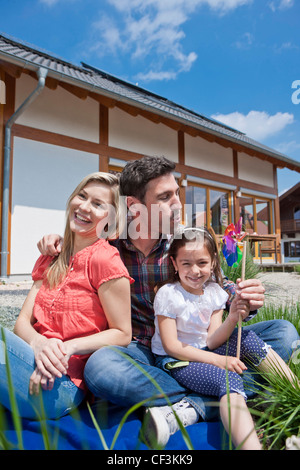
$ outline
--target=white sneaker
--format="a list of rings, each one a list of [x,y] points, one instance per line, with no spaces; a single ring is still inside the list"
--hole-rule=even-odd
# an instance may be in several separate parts
[[[179,430],[179,425],[177,420],[173,411],[174,410],[184,427],[191,425],[197,422],[199,418],[198,412],[185,400],[183,400],[171,406],[154,407],[147,408],[143,429],[143,437],[148,446],[163,448],[167,444],[169,437]]]

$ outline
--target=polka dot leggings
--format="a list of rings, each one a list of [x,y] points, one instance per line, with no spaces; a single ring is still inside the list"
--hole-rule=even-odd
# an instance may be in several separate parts
[[[225,370],[213,365],[199,362],[190,362],[188,366],[172,369],[171,374],[180,384],[193,391],[205,395],[212,396],[216,396],[220,399],[229,389],[229,393],[239,393],[246,399],[243,383],[242,376],[234,372]],[[240,358],[242,362],[257,366],[266,356],[268,351],[268,347],[252,330],[246,331],[242,331]],[[231,336],[228,341],[213,351],[212,352],[222,355],[236,356],[237,342],[237,329]]]

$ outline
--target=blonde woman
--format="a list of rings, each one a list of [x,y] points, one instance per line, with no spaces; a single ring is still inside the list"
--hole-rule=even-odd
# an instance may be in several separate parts
[[[127,346],[131,340],[130,286],[132,280],[120,258],[118,250],[110,245],[104,237],[117,238],[119,230],[119,195],[118,178],[113,175],[99,172],[86,176],[70,196],[67,205],[67,218],[63,244],[60,254],[55,257],[41,255],[37,261],[32,272],[33,284],[15,325],[14,333],[3,329],[6,344],[7,356],[4,355],[4,348],[0,344],[0,403],[10,409],[9,394],[6,373],[6,361],[8,357],[19,411],[22,417],[33,418],[37,417],[40,411],[41,395],[47,418],[57,418],[65,414],[82,401],[86,393],[86,389],[83,379],[83,371],[85,363],[90,354],[104,346],[110,345]]]

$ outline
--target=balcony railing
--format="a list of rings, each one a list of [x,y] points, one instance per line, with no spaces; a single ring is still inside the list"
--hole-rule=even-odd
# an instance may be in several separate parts
[[[281,220],[281,231],[282,233],[291,232],[300,232],[300,219],[290,219],[288,220]]]

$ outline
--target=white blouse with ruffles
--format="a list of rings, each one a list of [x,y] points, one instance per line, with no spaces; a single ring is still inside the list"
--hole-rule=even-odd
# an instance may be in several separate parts
[[[224,309],[229,295],[216,283],[210,282],[203,286],[204,291],[202,295],[197,295],[187,292],[178,282],[173,284],[167,284],[160,288],[157,293],[154,300],[155,324],[155,332],[152,341],[152,350],[155,354],[162,355],[166,355],[161,340],[159,332],[157,315],[160,315],[176,319],[177,332],[178,338],[181,342],[196,347],[200,349],[206,346],[207,333],[212,313],[217,310]]]

